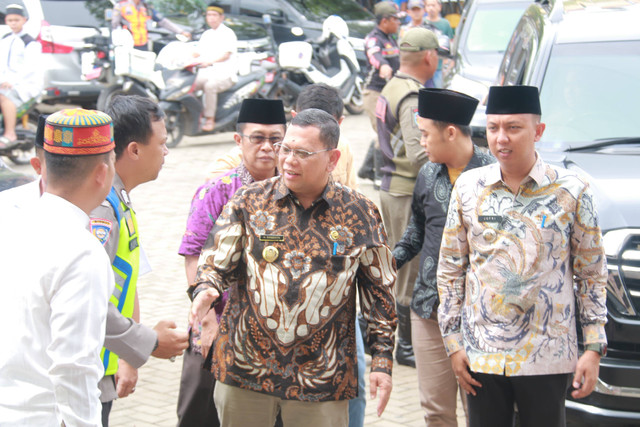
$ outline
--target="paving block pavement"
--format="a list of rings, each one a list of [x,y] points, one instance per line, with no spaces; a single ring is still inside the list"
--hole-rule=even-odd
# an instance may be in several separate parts
[[[187,315],[190,304],[186,292],[187,285],[184,270],[183,258],[177,252],[185,226],[191,199],[197,187],[204,182],[206,168],[210,161],[231,149],[234,145],[231,132],[207,137],[187,138],[166,157],[163,169],[156,181],[144,184],[133,190],[131,196],[137,215],[142,245],[148,257],[153,271],[139,278],[139,291],[141,306],[141,321],[151,327],[162,319],[174,319],[178,328],[187,330]],[[182,363],[181,357],[174,362],[152,358],[139,371],[139,378],[135,393],[126,398],[114,401],[109,424],[116,427],[176,426],[176,408]],[[393,390],[389,404],[381,417],[376,416],[377,400],[371,400],[367,395],[365,426],[387,427],[406,426],[424,426],[423,414],[420,408],[415,369],[396,364],[393,375]],[[360,167],[373,134],[367,116],[346,116],[342,128],[351,144],[356,168]],[[375,202],[379,201],[370,181],[360,182],[360,190]],[[459,410],[459,426],[465,426],[463,413]],[[25,166],[15,168],[24,172],[29,172],[29,168]]]

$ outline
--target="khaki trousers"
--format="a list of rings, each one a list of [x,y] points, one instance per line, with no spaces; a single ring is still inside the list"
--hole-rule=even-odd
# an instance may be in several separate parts
[[[217,103],[218,93],[222,92],[232,87],[234,83],[230,77],[221,79],[217,79],[200,75],[198,75],[195,84],[195,89],[197,90],[204,89],[204,117],[209,118],[215,118]]]
[[[284,427],[294,427],[298,426],[309,427],[348,427],[348,400],[323,402],[305,402],[290,400],[284,400],[274,396],[242,389],[234,386],[230,386],[220,382],[216,382],[214,393],[214,400],[222,427],[231,427],[247,426],[256,427],[273,427],[275,422],[277,413],[280,412]]]
[[[400,240],[406,229],[411,216],[411,209],[412,195],[394,195],[386,191],[380,191],[380,205],[384,224],[388,237],[388,245],[393,249],[396,243]],[[415,282],[420,264],[420,257],[418,254],[412,261],[404,265],[398,272],[395,287],[396,302],[401,305],[406,306],[410,306]]]
[[[373,130],[377,132],[377,126],[376,121],[375,110],[377,102],[380,92],[374,91],[366,88],[363,92],[363,107],[366,113],[370,120]],[[377,141],[377,135],[376,138]]]
[[[443,426],[454,427],[458,425],[456,416],[457,394],[459,392],[466,415],[466,393],[459,387],[452,369],[450,360],[446,353],[435,313],[428,319],[422,318],[411,310],[412,342],[415,356],[421,407],[425,413],[424,417],[427,427]]]

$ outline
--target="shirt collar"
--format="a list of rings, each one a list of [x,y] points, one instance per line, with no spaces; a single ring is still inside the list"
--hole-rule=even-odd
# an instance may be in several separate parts
[[[411,80],[415,81],[416,82],[422,87],[424,82],[420,82],[417,78],[406,73],[405,72],[397,71],[395,75],[395,77]]]
[[[463,172],[479,167],[483,165],[481,161],[482,152],[479,147],[473,144],[473,152],[471,158],[463,170]],[[438,163],[434,164],[438,167],[438,174],[448,174],[448,169],[444,163]]]
[[[523,181],[524,184],[529,178],[535,182],[539,186],[543,186],[545,178],[546,165],[537,151],[536,152],[536,161],[531,169]],[[486,175],[487,179],[487,184],[491,185],[496,183],[503,182],[500,168],[500,164],[497,162],[490,165]]]
[[[315,206],[319,200],[323,200],[329,204],[330,206],[334,204],[334,200],[336,199],[336,194],[341,188],[339,184],[336,184],[332,177],[330,175],[328,183],[325,187],[323,191],[318,199],[312,203],[312,206]],[[278,182],[277,181],[274,197],[275,200],[279,200],[283,199],[288,196],[293,200],[297,202],[298,201],[296,197],[285,184],[282,177],[278,176],[277,178]]]
[[[248,185],[254,182],[255,182],[255,180],[246,167],[243,161],[242,161],[238,167],[236,168],[236,172],[238,175],[241,181],[242,185]],[[279,172],[277,168],[276,168],[274,177],[275,176],[279,176]]]
[[[113,181],[112,186],[120,199],[130,208],[132,208],[131,201],[127,192],[125,188],[122,180],[116,172]]]

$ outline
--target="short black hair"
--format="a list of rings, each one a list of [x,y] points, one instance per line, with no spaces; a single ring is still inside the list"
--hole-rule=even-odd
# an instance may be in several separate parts
[[[467,125],[460,125],[452,123],[441,121],[436,120],[432,120],[434,124],[438,129],[442,131],[448,127],[449,126],[454,126],[459,129],[462,135],[469,137],[471,136],[472,132],[471,126]]]
[[[52,153],[44,150],[44,155],[46,167],[47,182],[55,183],[68,183],[79,182],[86,179],[97,163],[102,162],[108,163],[111,152],[92,155],[64,155]]]
[[[309,108],[298,113],[291,121],[291,126],[306,127],[313,126],[319,129],[320,133],[320,139],[326,148],[336,149],[337,147],[340,135],[340,129],[337,120],[327,112],[316,108]]]
[[[116,158],[119,158],[129,144],[134,141],[143,144],[147,144],[153,133],[152,123],[164,119],[165,115],[157,103],[148,98],[137,95],[116,95],[111,101],[107,107],[105,112],[111,117],[113,121],[115,148]]]
[[[300,93],[298,96],[296,104],[296,110],[298,113],[309,108],[316,108],[324,111],[332,115],[337,121],[343,116],[344,104],[337,89],[326,84],[322,83],[307,85]]]

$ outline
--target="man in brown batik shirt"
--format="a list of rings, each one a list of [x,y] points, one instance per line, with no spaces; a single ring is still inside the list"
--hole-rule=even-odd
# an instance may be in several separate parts
[[[362,195],[331,180],[330,175],[341,154],[336,148],[339,137],[338,122],[324,111],[308,108],[294,118],[279,148],[279,176],[240,189],[227,205],[210,234],[200,259],[196,281],[191,290],[193,298],[192,315],[194,322],[203,317],[224,289],[229,289],[229,301],[221,319],[218,335],[213,344],[213,372],[217,380],[214,398],[222,425],[273,425],[277,412],[281,413],[284,425],[346,426],[348,422],[348,400],[357,395],[357,369],[354,324],[357,285],[362,314],[368,322],[369,345],[372,351],[370,382],[373,398],[380,391],[378,414],[382,413],[390,395],[394,327],[396,323],[393,293],[396,271],[377,206]]]

